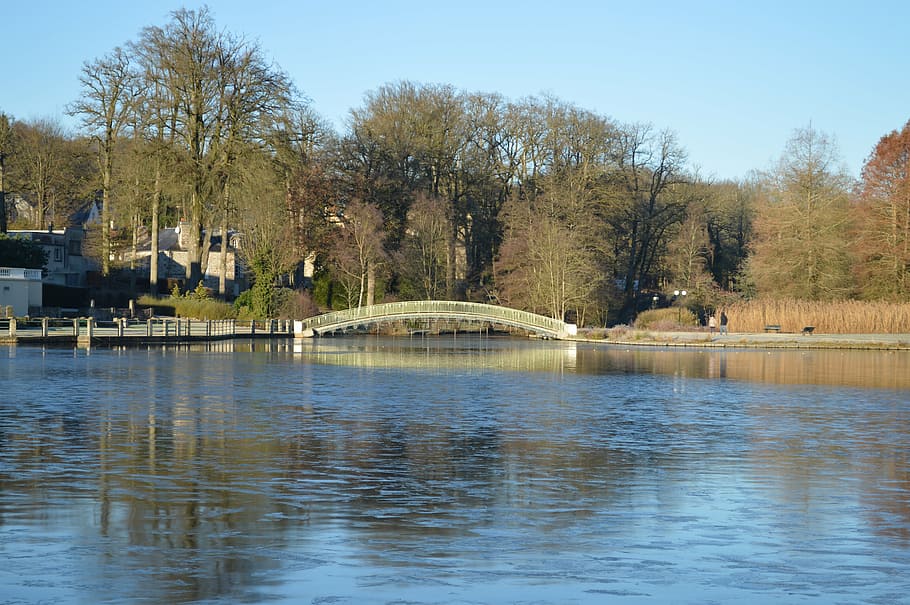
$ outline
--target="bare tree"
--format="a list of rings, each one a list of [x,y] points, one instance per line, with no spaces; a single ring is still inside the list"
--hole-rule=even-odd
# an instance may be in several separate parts
[[[176,111],[167,126],[173,130],[175,143],[179,143],[191,185],[187,215],[192,234],[189,265],[187,269],[188,286],[192,288],[201,280],[210,239],[202,237],[207,228],[211,233],[215,220],[221,220],[222,230],[230,213],[229,182],[235,175],[240,148],[265,136],[269,121],[287,105],[293,93],[284,74],[265,61],[258,47],[243,40],[216,31],[214,21],[207,8],[196,11],[183,9],[173,12],[171,22],[164,27],[148,27],[135,47],[147,78],[154,78],[147,84]]]
[[[443,201],[422,194],[417,197],[408,214],[408,226],[399,256],[399,265],[403,275],[410,283],[414,294],[421,299],[435,300],[445,293],[449,227],[450,221],[447,215],[449,209]]]
[[[563,320],[569,311],[578,311],[592,304],[603,280],[604,273],[598,259],[599,255],[589,236],[597,219],[591,213],[578,213],[576,201],[571,199],[571,188],[552,184],[550,191],[529,202],[515,197],[506,204],[506,232],[497,265],[496,282],[500,300],[507,304]],[[588,223],[581,223],[586,216]]]
[[[284,187],[286,208],[289,220],[293,226],[293,238],[288,244],[293,245],[302,259],[309,259],[315,263],[328,244],[330,230],[328,219],[334,212],[338,199],[337,180],[333,175],[326,149],[335,140],[330,127],[306,107],[296,107],[277,122],[269,138],[270,155]],[[296,270],[292,276],[294,285],[300,285],[301,272]]]
[[[708,209],[713,200],[713,190],[708,183],[695,182],[690,184],[681,186],[679,195],[688,199],[686,217],[676,228],[668,240],[665,264],[668,270],[666,276],[670,281],[668,290],[683,289],[688,292],[687,306],[692,307],[713,308],[717,301],[719,289],[710,270],[716,253],[715,248],[710,236],[711,220]]]
[[[850,296],[852,287],[850,272],[848,194],[852,184],[839,158],[836,146],[830,138],[809,127],[795,132],[775,170],[767,175],[754,224],[754,236],[748,272],[760,295],[815,300],[837,299]]]
[[[58,224],[65,223],[72,208],[72,196],[81,184],[82,175],[77,174],[78,156],[73,142],[58,122],[47,118],[28,122],[18,121],[13,125],[17,149],[12,172],[18,185],[18,189],[31,203],[34,208],[33,227],[37,229],[45,229],[55,220]]]
[[[153,172],[151,193],[149,197],[150,249],[149,289],[152,296],[158,296],[159,252],[159,237],[161,215],[166,205],[165,189],[166,177],[166,169],[175,165],[175,124],[177,112],[174,99],[164,91],[160,84],[161,78],[153,75],[156,69],[154,65],[145,64],[144,78],[148,83],[139,111],[139,128],[146,143],[144,147],[147,152]]]
[[[246,267],[253,273],[253,312],[260,317],[274,317],[277,310],[276,289],[282,275],[291,271],[299,260],[299,250],[292,245],[294,228],[284,203],[285,195],[282,180],[264,153],[249,155],[242,176],[231,181],[230,186],[237,201],[236,216],[240,230],[240,253]],[[228,232],[224,232],[221,243],[222,257],[226,257],[231,243]]]
[[[620,127],[611,152],[613,167],[607,175],[604,215],[612,229],[612,239],[616,249],[616,257],[620,264],[617,268],[617,276],[621,282],[626,307],[630,307],[638,289],[657,286],[656,272],[672,228],[684,219],[688,201],[680,192],[678,186],[686,181],[684,170],[685,154],[671,131],[655,133],[650,125],[633,124]]]
[[[337,276],[347,291],[349,306],[353,306],[355,299],[357,308],[373,302],[368,294],[368,280],[386,261],[386,254],[382,244],[382,214],[378,207],[355,200],[348,203],[344,209],[340,226],[337,231],[332,253]]]
[[[83,65],[81,78],[82,90],[81,98],[70,107],[69,114],[81,116],[83,127],[97,144],[98,167],[100,171],[102,194],[102,275],[108,275],[110,271],[112,216],[112,189],[115,149],[122,131],[132,119],[141,90],[138,74],[134,70],[132,57],[119,47],[105,57]]]

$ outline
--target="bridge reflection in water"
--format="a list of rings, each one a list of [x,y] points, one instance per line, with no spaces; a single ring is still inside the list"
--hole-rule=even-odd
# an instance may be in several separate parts
[[[317,364],[366,368],[398,368],[465,371],[469,370],[556,372],[575,370],[578,343],[562,341],[526,343],[530,346],[520,346],[523,342],[508,338],[487,338],[476,336],[461,337],[359,337],[341,340],[294,340],[292,352],[303,356],[306,360]]]
[[[526,341],[512,338],[456,337],[375,337],[363,336],[343,339],[296,339],[283,345],[307,362],[326,365],[375,368],[403,368],[466,371],[496,370],[588,374],[642,374],[671,375],[683,378],[727,379],[748,382],[780,384],[817,384],[869,388],[910,389],[910,351],[740,349],[681,348],[671,347],[631,347],[576,341]]]
[[[813,384],[867,388],[910,389],[910,351],[843,350],[835,349],[730,349],[627,346],[575,341],[547,341],[472,335],[394,337],[357,336],[341,339],[234,340],[167,346],[150,346],[149,351],[172,350],[217,353],[273,354],[276,359],[291,354],[297,359],[319,365],[376,368],[404,368],[458,371],[496,370],[588,374],[642,374],[671,375],[684,378],[728,379],[748,382],[782,384]],[[11,347],[7,350],[11,356],[17,349]],[[125,351],[135,347],[113,347]]]

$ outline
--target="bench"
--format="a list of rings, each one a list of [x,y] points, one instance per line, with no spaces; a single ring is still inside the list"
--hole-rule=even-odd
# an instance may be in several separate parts
[[[805,335],[811,335],[813,332],[815,328],[814,326],[804,326],[802,330],[802,334]]]
[[[775,332],[779,333],[781,330],[781,326],[779,325],[767,325],[763,328],[765,332]]]

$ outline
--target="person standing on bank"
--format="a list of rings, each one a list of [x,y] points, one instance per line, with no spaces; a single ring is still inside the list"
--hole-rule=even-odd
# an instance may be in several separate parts
[[[714,332],[716,328],[716,319],[714,314],[711,314],[708,319],[708,325],[710,333],[713,337]]]
[[[728,319],[724,309],[722,310],[720,316],[720,334],[723,335],[727,334],[727,327]]]

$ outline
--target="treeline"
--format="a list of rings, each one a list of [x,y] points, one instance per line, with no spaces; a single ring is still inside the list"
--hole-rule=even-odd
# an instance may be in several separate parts
[[[142,235],[183,219],[193,232],[186,286],[192,290],[203,276],[211,234],[242,233],[241,251],[254,283],[251,303],[260,315],[275,314],[279,285],[300,286],[300,268],[306,260],[316,265],[315,297],[324,306],[357,306],[382,300],[440,298],[492,301],[556,317],[577,314],[579,323],[600,325],[629,319],[639,308],[667,302],[666,292],[687,290],[687,306],[710,309],[742,296],[823,300],[859,298],[906,301],[910,292],[910,126],[885,136],[872,153],[858,184],[847,175],[828,136],[809,128],[796,131],[775,167],[738,183],[704,180],[688,165],[684,149],[673,133],[642,124],[623,124],[550,96],[511,100],[494,93],[466,92],[441,84],[389,83],[366,95],[362,106],[351,110],[344,132],[337,132],[307,107],[304,97],[254,43],[218,30],[209,11],[177,10],[165,26],[146,28],[135,41],[83,66],[83,96],[69,108],[81,121],[81,131],[72,135],[50,120],[24,122],[0,116],[0,190],[18,194],[35,209],[30,227],[62,226],[74,200],[102,200],[102,219],[95,246],[105,274],[117,268],[114,259],[130,257]],[[152,249],[152,290],[156,290],[157,250]]]

